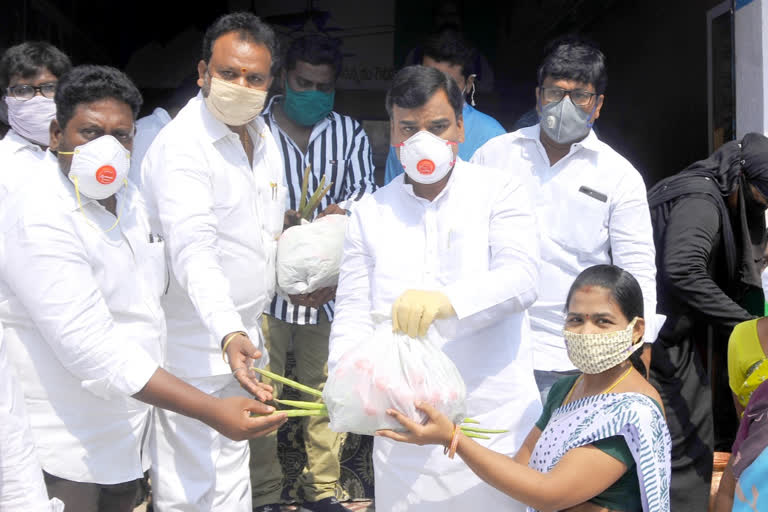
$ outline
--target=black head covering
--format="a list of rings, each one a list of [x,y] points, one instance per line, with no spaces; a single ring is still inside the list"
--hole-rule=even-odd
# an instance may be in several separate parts
[[[741,159],[740,163],[745,177],[748,183],[756,186],[765,198],[768,199],[768,138],[760,134],[754,133],[749,133],[742,138],[741,149]]]
[[[751,193],[748,184],[754,185],[768,199],[768,138],[760,134],[750,132],[740,141],[731,141],[722,146],[706,159],[693,163],[682,171],[657,183],[648,193],[648,200],[652,215],[658,252],[658,240],[662,237],[671,209],[679,198],[690,195],[701,195],[709,199],[717,206],[720,213],[723,242],[729,284],[736,284],[738,273],[741,283],[761,287],[761,282],[756,257],[759,252],[761,258],[766,226],[763,211],[756,215],[746,210],[745,195]],[[739,188],[738,212],[730,214],[725,199]]]

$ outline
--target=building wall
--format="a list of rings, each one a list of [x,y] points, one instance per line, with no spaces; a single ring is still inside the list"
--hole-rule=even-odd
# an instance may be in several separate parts
[[[737,138],[749,132],[756,132],[768,134],[768,33],[768,0],[738,0],[736,4],[735,18],[736,82]]]

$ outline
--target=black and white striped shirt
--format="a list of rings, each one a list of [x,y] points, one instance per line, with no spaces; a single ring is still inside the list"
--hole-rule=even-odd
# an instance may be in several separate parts
[[[282,100],[282,96],[275,96],[262,114],[273,135],[283,157],[289,198],[288,208],[298,210],[303,176],[306,165],[312,165],[307,192],[307,199],[317,187],[322,176],[326,174],[326,186],[330,181],[334,184],[322,199],[315,215],[330,205],[339,203],[348,199],[357,201],[366,193],[372,193],[375,188],[372,153],[368,138],[361,124],[350,117],[332,111],[328,116],[313,127],[306,154],[302,152],[290,137],[281,129],[272,113],[273,106]],[[316,324],[318,319],[318,309],[294,305],[278,294],[273,300],[267,312],[278,319],[295,324]],[[329,320],[333,320],[333,300],[323,307]]]

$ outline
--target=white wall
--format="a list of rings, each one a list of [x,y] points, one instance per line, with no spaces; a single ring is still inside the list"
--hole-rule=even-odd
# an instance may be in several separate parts
[[[757,132],[768,134],[768,0],[737,0],[735,16],[735,65],[736,99],[736,134],[739,139],[749,132]]]

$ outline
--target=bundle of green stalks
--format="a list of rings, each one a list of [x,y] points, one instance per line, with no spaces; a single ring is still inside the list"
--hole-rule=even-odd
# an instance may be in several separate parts
[[[325,184],[326,176],[322,177],[318,186],[307,201],[307,195],[311,165],[308,165],[305,169],[302,182],[300,202],[298,212],[301,218],[309,221],[314,211],[318,206],[323,197],[327,194],[333,184],[331,181],[327,186]]]
[[[321,402],[314,402],[290,400],[273,399],[278,404],[294,408],[276,410],[270,415],[280,413],[290,417],[321,416],[328,416],[328,410],[326,406],[322,401],[322,392],[318,390],[294,381],[285,377],[263,369],[254,367],[251,369],[265,377],[293,388],[304,393],[320,398]],[[468,437],[480,439],[491,439],[487,434],[499,434],[508,432],[508,430],[485,429],[478,427],[468,426],[464,424],[479,424],[479,422],[471,418],[465,418],[462,422],[460,428],[464,434]]]

